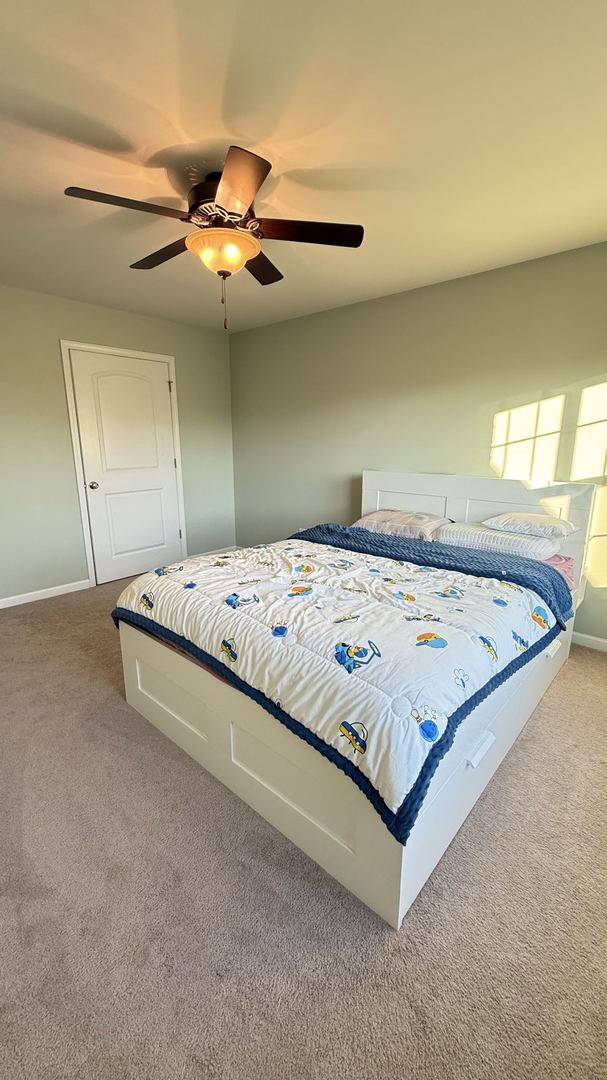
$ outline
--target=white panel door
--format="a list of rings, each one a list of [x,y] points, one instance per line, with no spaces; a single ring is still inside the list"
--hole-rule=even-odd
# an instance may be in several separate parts
[[[164,362],[120,355],[71,350],[71,362],[96,576],[100,583],[138,574],[161,564],[175,562],[182,557],[176,470],[168,364]]]

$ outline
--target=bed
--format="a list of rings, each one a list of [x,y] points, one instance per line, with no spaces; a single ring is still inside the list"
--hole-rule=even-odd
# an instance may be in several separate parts
[[[156,570],[127,587],[113,615],[120,631],[127,701],[391,925],[396,928],[567,657],[571,641],[574,608],[583,598],[585,553],[594,486],[564,483],[534,490],[519,481],[443,475],[364,472],[362,514],[386,508],[431,512],[462,522],[476,522],[505,511],[537,511],[572,520],[578,530],[562,543],[561,553],[570,560],[575,589],[571,594],[554,568],[522,577],[507,558],[487,571],[474,553],[454,554],[438,545],[417,546],[331,525],[306,531],[283,541]],[[400,686],[399,648],[408,650],[411,685]],[[365,645],[352,645],[352,619]],[[480,616],[491,632],[470,629]],[[449,686],[436,678],[440,670],[449,672]]]

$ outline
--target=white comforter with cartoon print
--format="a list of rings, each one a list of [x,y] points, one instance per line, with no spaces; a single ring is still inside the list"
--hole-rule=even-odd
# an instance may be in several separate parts
[[[210,657],[279,707],[294,723],[295,731],[302,724],[330,753],[350,763],[346,771],[356,770],[393,814],[402,806],[435,743],[441,738],[450,716],[469,698],[556,625],[554,614],[534,591],[506,582],[292,539],[278,543],[186,559],[183,564],[160,568],[136,579],[121,594],[115,616],[136,622],[171,639],[190,643],[201,658]]]

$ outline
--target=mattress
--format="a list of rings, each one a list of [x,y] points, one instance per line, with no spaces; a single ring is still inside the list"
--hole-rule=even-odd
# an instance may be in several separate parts
[[[393,835],[404,844],[420,809],[437,765],[452,745],[459,725],[482,700],[547,646],[571,617],[571,595],[561,575],[553,568],[534,561],[373,534],[363,529],[321,525],[282,542],[194,558],[141,575],[121,593],[113,618],[140,627],[196,658],[254,700],[348,775],[368,797]]]

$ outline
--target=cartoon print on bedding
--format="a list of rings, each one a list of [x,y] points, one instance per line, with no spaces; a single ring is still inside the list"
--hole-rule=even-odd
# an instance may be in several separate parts
[[[462,668],[455,668],[453,672],[454,680],[456,684],[465,690],[470,677],[468,673]]]
[[[279,542],[264,549],[184,559],[182,574],[150,572],[126,586],[117,609],[119,618],[148,628],[170,641],[180,636],[198,650],[202,662],[209,656],[220,662],[228,682],[239,677],[255,696],[262,695],[275,707],[279,700],[285,717],[278,717],[298,735],[302,726],[308,730],[317,749],[332,761],[339,753],[366,793],[372,788],[374,801],[395,815],[414,787],[426,759],[439,760],[445,726],[489,680],[500,686],[500,675],[528,649],[532,656],[567,608],[543,582],[535,576],[526,588],[501,579],[502,562],[489,562],[476,577],[461,555],[461,565],[439,568],[427,566],[431,543],[418,563],[392,557],[403,542],[384,555],[367,555],[345,547],[337,549],[305,539],[298,544]],[[399,840],[408,833],[401,817],[388,825]],[[422,552],[417,541],[410,547],[419,559]]]
[[[529,642],[514,630],[512,630],[512,637],[520,652],[526,651],[529,647]]]
[[[439,728],[436,722],[438,718],[436,712],[426,705],[423,705],[421,714],[415,707],[411,711],[411,715],[416,722],[418,726],[419,733],[426,742],[434,742],[438,739],[439,733]]]
[[[360,667],[368,665],[376,657],[381,657],[381,653],[375,643],[368,639],[368,644],[369,648],[359,645],[352,645],[342,642],[335,645],[335,658],[338,664],[342,665],[348,674],[350,674]]]
[[[292,585],[290,591],[286,594],[290,598],[295,598],[311,594],[313,590],[313,586],[309,584],[300,584],[295,581]]]
[[[368,730],[366,726],[360,722],[351,723],[346,721],[342,721],[339,726],[339,735],[347,738],[354,750],[363,755],[367,751]]]
[[[443,589],[433,594],[442,599],[462,599],[465,594],[463,589],[453,586],[445,586]]]
[[[497,646],[495,640],[490,637],[479,635],[479,640],[482,646],[488,653],[493,661],[497,663],[498,657]]]
[[[442,649],[446,647],[448,643],[445,638],[436,633],[428,632],[418,635],[416,642],[416,647],[424,646],[426,645],[434,649]]]
[[[254,593],[249,597],[242,596],[235,592],[225,598],[225,604],[234,609],[252,604],[259,603],[259,597]]]
[[[227,639],[223,639],[221,643],[221,651],[231,662],[235,662],[238,657],[235,640],[232,638]]]
[[[541,629],[546,630],[549,624],[548,619],[548,614],[544,608],[540,606],[536,606],[531,615],[532,620],[537,623],[537,624]]]

